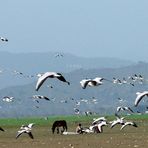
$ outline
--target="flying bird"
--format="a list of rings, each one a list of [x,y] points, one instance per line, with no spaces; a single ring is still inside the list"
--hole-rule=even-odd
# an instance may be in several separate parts
[[[134,113],[132,109],[130,107],[124,106],[126,107],[118,106],[117,108],[117,112],[124,111],[128,111],[132,113]]]
[[[111,127],[109,128],[113,128],[115,125],[119,124],[123,125],[124,123],[124,117],[120,117],[119,115],[115,114],[116,118],[117,119],[110,122],[111,123]]]
[[[66,80],[62,75],[62,74],[54,72],[47,72],[45,73],[41,76],[39,77],[36,85],[36,91],[40,90],[39,89],[45,81],[47,78],[56,78],[63,82],[66,82],[69,86],[70,84],[70,82],[66,81]]]
[[[34,124],[35,123],[31,123],[27,125],[22,125],[19,131],[17,132],[16,139],[19,137],[20,137],[20,135],[24,134],[22,133],[27,133],[31,139],[35,139],[34,138],[31,132],[32,128]]]
[[[6,102],[13,102],[14,101],[14,97],[6,96],[5,97],[4,96],[2,100]]]
[[[3,37],[0,37],[0,40],[6,42],[8,42],[8,39]]]
[[[99,123],[103,121],[107,121],[105,117],[98,117],[100,118],[95,119],[97,118],[92,119],[94,120],[92,123],[93,125]]]
[[[127,126],[127,125],[131,125],[135,127],[138,127],[136,123],[135,122],[131,122],[129,121],[127,122],[126,122],[121,126],[120,130],[121,130]]]
[[[33,95],[32,98],[35,99],[44,99],[50,101],[50,99],[48,97],[40,95]]]
[[[97,77],[93,79],[84,79],[80,81],[80,83],[83,89],[84,89],[88,86],[91,86],[89,87],[94,86],[98,86],[103,84],[102,80],[103,81],[104,80],[111,81],[104,78],[98,77]]]
[[[141,101],[143,97],[147,96],[148,98],[148,91],[145,91],[141,93],[139,92],[136,93],[137,96],[135,100],[135,105],[134,103],[135,107],[138,106],[139,102]]]

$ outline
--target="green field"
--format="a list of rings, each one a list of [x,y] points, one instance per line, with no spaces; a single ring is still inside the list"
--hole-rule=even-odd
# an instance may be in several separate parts
[[[5,132],[0,132],[0,147],[10,148],[8,147],[15,148],[70,148],[123,148],[128,147],[132,148],[136,147],[143,148],[147,148],[148,146],[148,115],[132,115],[130,116],[126,116],[126,120],[134,121],[137,123],[138,127],[139,128],[137,128],[130,126],[126,127],[124,130],[120,131],[120,124],[118,127],[118,125],[112,129],[111,130],[109,126],[104,127],[104,129],[103,133],[95,134],[72,135],[64,135],[52,134],[51,129],[52,123],[56,120],[60,119],[64,119],[67,121],[68,127],[68,131],[75,131],[75,129],[78,123],[82,123],[83,126],[87,127],[91,124],[92,120],[95,116],[56,116],[48,117],[48,120],[45,120],[45,119],[41,117],[28,118],[10,119],[11,118],[5,119],[6,118],[0,119],[0,126],[5,129]],[[33,136],[34,134],[34,139],[30,139],[27,134],[24,134],[20,136],[16,141],[15,137],[17,132],[22,124],[27,124],[29,123],[35,123],[35,125],[32,130]],[[111,121],[111,120],[115,119],[115,116],[106,116],[107,120]]]

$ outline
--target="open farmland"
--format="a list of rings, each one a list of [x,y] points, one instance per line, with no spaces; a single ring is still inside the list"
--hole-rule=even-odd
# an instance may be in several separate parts
[[[94,134],[72,135],[59,135],[55,133],[54,136],[51,131],[51,126],[54,120],[59,119],[66,119],[68,124],[68,131],[75,131],[75,129],[77,125],[77,123],[81,122],[84,127],[89,126],[91,122],[93,117],[71,117],[73,116],[67,117],[52,117],[47,120],[41,119],[43,118],[17,119],[1,119],[0,123],[1,125],[5,130],[5,132],[0,132],[0,147],[2,148],[3,147],[7,148],[11,147],[16,148],[47,148],[85,148],[117,148],[115,147],[122,148],[129,147],[134,148],[135,147],[143,148],[147,148],[148,146],[148,119],[147,115],[139,115],[135,116],[131,116],[126,118],[127,120],[131,120],[136,122],[138,124],[138,128],[137,128],[130,126],[126,127],[124,130],[120,131],[120,126],[117,126],[112,129],[110,129],[109,125],[105,127],[103,133],[98,134]],[[24,123],[30,123],[33,122],[37,124],[33,127],[33,128],[32,132],[34,136],[34,140],[30,139],[28,135],[26,134],[21,135],[17,140],[15,138],[17,130],[19,130],[20,126]],[[108,120],[111,120],[115,117],[111,116],[113,117],[107,117]]]

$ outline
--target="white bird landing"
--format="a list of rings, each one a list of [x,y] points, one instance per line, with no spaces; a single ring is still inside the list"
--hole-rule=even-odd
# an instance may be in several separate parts
[[[147,96],[148,98],[148,91],[145,91],[141,93],[139,92],[136,93],[137,96],[135,100],[135,104],[133,105],[138,106],[139,102],[141,101],[143,97]]]
[[[129,122],[125,122],[121,127],[120,130],[121,130],[127,126],[127,125],[131,125],[135,127],[138,127],[136,123],[134,122],[128,121]]]
[[[119,124],[123,125],[124,123],[124,117],[120,117],[119,115],[115,114],[116,118],[117,119],[110,122],[111,123],[111,127],[109,128],[113,128],[115,125]]]
[[[34,138],[31,132],[32,128],[34,124],[35,123],[31,123],[27,125],[22,125],[19,131],[17,132],[16,139],[19,137],[20,137],[20,135],[24,134],[22,133],[27,133],[31,139],[35,139]]]
[[[108,120],[104,117],[98,117],[100,118],[96,118],[92,119],[95,120],[91,123],[93,124],[96,124],[102,122],[102,121],[106,121]]]
[[[47,72],[43,74],[43,75],[39,77],[36,85],[36,91],[40,90],[39,89],[45,81],[47,78],[56,78],[60,80],[61,81],[66,82],[69,86],[70,84],[70,82],[66,81],[66,80],[62,75],[62,74],[54,72]]]

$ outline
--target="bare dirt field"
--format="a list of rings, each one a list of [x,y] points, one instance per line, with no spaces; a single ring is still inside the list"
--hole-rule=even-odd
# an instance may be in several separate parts
[[[16,133],[19,128],[20,127],[5,127],[5,132],[0,131],[0,148],[148,148],[148,121],[146,120],[144,121],[138,121],[138,128],[137,128],[130,126],[127,127],[121,131],[120,130],[120,126],[117,126],[112,129],[110,129],[109,125],[108,127],[104,127],[104,129],[103,133],[95,134],[72,135],[65,135],[55,134],[53,135],[51,131],[51,127],[44,126],[40,126],[38,125],[34,126],[32,132],[34,136],[34,139],[28,138],[30,137],[26,134],[21,135],[18,139],[15,139]],[[68,131],[75,131],[75,124],[68,126]]]

